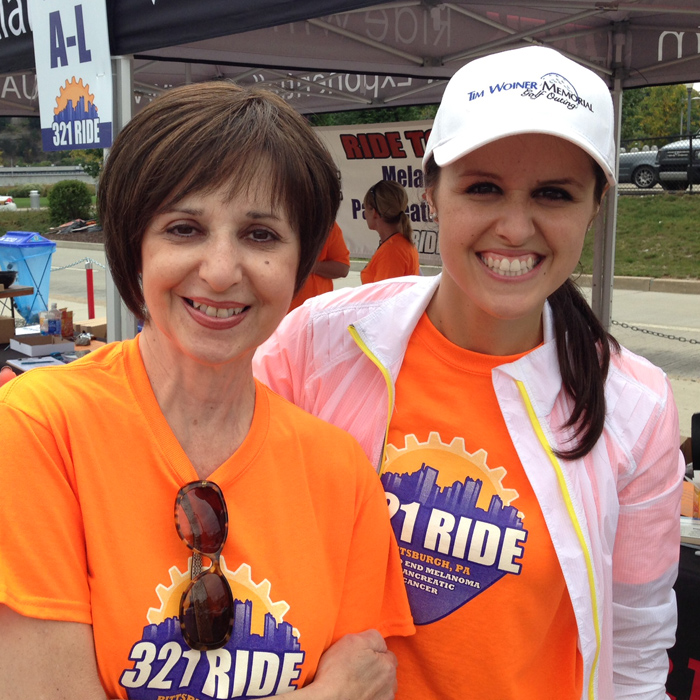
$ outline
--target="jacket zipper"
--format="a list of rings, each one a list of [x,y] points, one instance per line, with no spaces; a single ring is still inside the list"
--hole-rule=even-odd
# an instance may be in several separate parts
[[[594,573],[591,555],[580,523],[577,518],[562,468],[547,439],[541,424],[535,412],[523,382],[515,380],[524,402],[530,420],[538,439],[545,451],[555,471],[560,489],[564,498],[568,514],[573,524],[578,540],[583,552],[586,565],[587,576],[591,593],[591,601],[596,642],[596,651],[592,662],[587,695],[590,700],[594,700],[596,696],[595,687],[595,679],[599,658],[601,641],[600,624],[598,613],[597,598]]]
[[[393,411],[394,399],[394,390],[393,381],[389,372],[369,348],[364,341],[356,329],[354,325],[350,325],[348,329],[352,337],[364,354],[377,366],[385,380],[387,386],[388,396],[388,412],[385,431],[381,453],[379,457],[379,462],[376,466],[377,473],[381,476],[383,468],[384,456],[386,450],[390,420]]]

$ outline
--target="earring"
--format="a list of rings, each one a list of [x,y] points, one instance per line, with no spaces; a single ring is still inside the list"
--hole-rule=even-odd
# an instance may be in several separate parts
[[[438,216],[437,212],[431,212],[430,216],[430,220],[435,222],[436,224],[438,221]]]

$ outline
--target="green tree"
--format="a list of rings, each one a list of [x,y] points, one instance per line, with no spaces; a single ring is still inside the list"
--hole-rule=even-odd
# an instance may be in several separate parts
[[[395,122],[429,120],[434,118],[438,104],[409,107],[381,108],[355,110],[351,111],[308,115],[309,120],[312,126],[334,126],[360,124],[389,123]]]
[[[63,180],[54,185],[49,193],[50,220],[53,225],[58,225],[76,219],[87,219],[91,217],[92,198],[89,188],[84,182],[75,180]]]
[[[670,86],[660,86],[650,90],[649,98],[644,102],[644,108],[640,117],[640,127],[650,135],[678,134],[680,130],[679,117],[687,103],[687,89],[682,85],[672,85]]]
[[[683,84],[639,88],[628,90],[623,93],[621,139],[627,145],[641,145],[645,139],[654,139],[655,144],[660,146],[679,137],[681,122],[681,114],[683,119],[683,134],[687,129],[686,119],[688,99],[687,87]],[[695,99],[692,103],[691,127],[694,132],[700,127],[700,106]],[[698,96],[697,92],[693,90],[691,96]],[[639,143],[630,140],[640,139]]]
[[[621,140],[625,142],[632,139],[644,138],[646,135],[642,130],[640,123],[641,111],[641,106],[646,98],[648,98],[651,88],[645,87],[644,88],[630,89],[623,92],[621,116]]]
[[[76,151],[78,163],[82,166],[83,170],[93,178],[98,179],[103,165],[103,149],[88,149],[81,151]]]

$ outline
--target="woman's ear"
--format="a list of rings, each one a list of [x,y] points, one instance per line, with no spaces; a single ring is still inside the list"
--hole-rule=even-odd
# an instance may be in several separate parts
[[[589,222],[587,230],[589,230],[593,224],[600,211],[600,209],[604,202],[607,194],[610,188],[609,184],[606,184],[603,190],[599,201],[595,204],[594,212]]]
[[[428,189],[427,188],[423,196],[424,199],[428,205],[429,209],[429,214],[432,219],[435,219],[437,216],[437,211],[434,204],[434,191],[432,187]]]

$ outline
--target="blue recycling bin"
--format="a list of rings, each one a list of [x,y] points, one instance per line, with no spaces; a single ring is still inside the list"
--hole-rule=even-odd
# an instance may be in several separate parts
[[[39,313],[48,309],[49,288],[52,256],[56,248],[56,243],[34,232],[10,231],[0,238],[0,270],[17,270],[16,284],[23,286],[32,286],[35,294],[14,298],[17,309],[28,324],[39,323]]]

